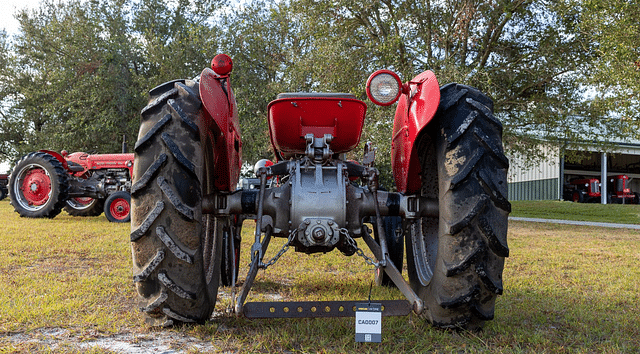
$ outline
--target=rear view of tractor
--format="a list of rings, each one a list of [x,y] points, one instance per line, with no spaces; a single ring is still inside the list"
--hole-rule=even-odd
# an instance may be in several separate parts
[[[392,135],[392,164],[397,193],[383,190],[378,183],[379,171],[374,167],[375,149],[367,143],[360,162],[348,161],[344,155],[358,147],[368,105],[350,93],[282,93],[268,105],[268,124],[275,162],[257,164],[258,187],[236,189],[240,173],[242,145],[235,98],[231,84],[232,61],[227,55],[218,55],[197,80],[176,80],[151,89],[149,104],[143,109],[133,172],[131,238],[134,280],[141,304],[149,323],[164,326],[182,322],[203,322],[210,318],[216,302],[219,284],[235,286],[239,269],[239,254],[245,251],[251,263],[235,301],[235,314],[253,318],[353,316],[354,301],[245,302],[259,270],[277,266],[278,259],[290,249],[307,254],[339,251],[346,256],[355,256],[376,267],[381,284],[392,284],[398,287],[407,300],[383,300],[383,315],[405,315],[413,311],[438,327],[475,329],[494,316],[495,298],[503,292],[502,277],[505,257],[509,254],[506,237],[510,204],[507,199],[507,162],[501,142],[502,126],[492,113],[493,101],[472,87],[450,84],[440,87],[432,71],[426,71],[404,84],[394,72],[383,70],[373,73],[366,84],[367,95],[374,104],[386,106],[397,103]],[[240,250],[240,220],[255,219],[256,226],[250,249]],[[272,260],[263,258],[273,236],[287,240]],[[401,275],[405,249],[409,282]],[[361,248],[366,244],[376,258],[367,257]],[[372,233],[364,223],[375,225]]]
[[[108,220],[114,222],[128,222],[130,218],[130,201],[131,173],[134,158],[133,154],[99,154],[93,155],[82,152],[68,154],[65,150],[60,154],[54,151],[42,150],[25,155],[17,162],[12,171],[9,186],[10,199],[15,211],[23,217],[40,218],[44,217],[52,218],[59,214],[63,208],[72,216],[97,216],[104,212]]]
[[[630,178],[626,175],[616,175],[614,176],[609,176],[608,179],[607,191],[608,193],[608,202],[618,204],[638,204],[640,201],[640,196],[637,192],[633,192],[629,186]]]

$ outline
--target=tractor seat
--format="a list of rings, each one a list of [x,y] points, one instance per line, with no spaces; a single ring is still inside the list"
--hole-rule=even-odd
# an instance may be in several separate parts
[[[80,172],[84,170],[84,167],[79,164],[72,161],[67,161],[67,165],[70,171],[75,172]]]

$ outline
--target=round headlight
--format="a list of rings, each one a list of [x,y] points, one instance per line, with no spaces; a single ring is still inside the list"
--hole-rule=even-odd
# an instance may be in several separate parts
[[[402,93],[402,84],[398,75],[391,71],[387,70],[378,70],[371,75],[368,80],[366,89],[369,99],[374,103],[378,105],[385,106],[390,105],[396,102]]]

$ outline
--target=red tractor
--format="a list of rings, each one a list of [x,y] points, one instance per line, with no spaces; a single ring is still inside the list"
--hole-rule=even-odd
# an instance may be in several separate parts
[[[7,174],[0,174],[0,200],[3,200],[8,194],[8,190],[7,188],[9,175]]]
[[[564,186],[564,199],[580,203],[599,203],[601,200],[601,184],[598,178],[580,178],[572,180]],[[622,204],[638,204],[640,196],[637,192],[632,192],[628,185],[630,180],[627,175],[608,176],[607,193],[607,203]]]
[[[632,191],[629,187],[630,178],[626,175],[617,175],[608,177],[607,191],[609,196],[608,202],[612,203],[623,204],[639,204],[640,195],[637,193]]]
[[[104,212],[108,220],[114,222],[128,222],[130,218],[130,200],[131,174],[134,158],[133,154],[100,154],[92,155],[82,152],[68,154],[65,150],[60,154],[53,151],[41,150],[26,155],[17,162],[12,171],[9,183],[10,198],[16,212],[23,217],[39,218],[44,217],[52,218],[59,214],[63,208],[72,216],[97,216]]]
[[[601,193],[600,189],[601,185],[599,180],[595,178],[584,178],[580,179],[572,179],[564,188],[564,199],[579,203],[600,202],[601,197]]]
[[[375,104],[386,106],[397,102],[391,152],[396,192],[383,191],[378,184],[379,171],[374,167],[375,150],[367,143],[361,162],[348,161],[345,155],[359,145],[367,104],[348,93],[282,93],[267,106],[270,137],[276,163],[257,168],[258,188],[236,189],[241,167],[241,138],[235,97],[231,85],[232,60],[222,53],[212,60],[212,69],[206,68],[196,80],[176,80],[151,89],[149,104],[143,108],[133,170],[131,238],[134,280],[148,323],[163,326],[184,322],[204,322],[210,318],[216,302],[219,284],[235,286],[239,267],[241,219],[254,218],[256,227],[249,253],[250,267],[235,300],[235,313],[249,318],[354,316],[354,301],[245,302],[258,271],[274,265],[289,248],[302,253],[323,253],[337,249],[346,256],[358,255],[401,290],[407,300],[383,300],[383,315],[405,315],[415,311],[437,327],[475,329],[494,317],[495,299],[503,291],[502,272],[509,249],[507,245],[507,219],[511,207],[507,197],[507,162],[501,142],[502,126],[492,113],[493,101],[473,87],[451,84],[440,87],[433,72],[427,70],[404,84],[395,73],[383,69],[372,74],[366,85],[367,96]],[[273,236],[286,240],[273,259],[263,258]],[[372,259],[363,252],[358,240],[364,241],[376,258]],[[401,273],[406,245],[408,283]],[[375,225],[372,234],[365,222]]]

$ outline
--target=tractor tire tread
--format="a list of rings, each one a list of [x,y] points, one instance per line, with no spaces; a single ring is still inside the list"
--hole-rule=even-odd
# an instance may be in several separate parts
[[[161,283],[165,286],[165,288],[171,291],[180,297],[184,299],[191,300],[195,300],[197,295],[193,293],[186,290],[180,286],[170,278],[165,271],[160,271],[158,274],[158,278]]]
[[[166,124],[171,121],[172,117],[170,114],[166,114],[163,118],[158,121],[151,129],[146,132],[144,136],[137,141],[134,147],[134,151],[138,151],[142,147]]]
[[[199,128],[194,122],[189,119],[187,115],[182,109],[179,105],[177,105],[175,100],[169,98],[168,103],[172,110],[172,115],[177,115],[186,126],[195,134],[199,135]],[[193,91],[188,90],[182,91],[186,93],[190,93]]]
[[[178,88],[174,88],[162,94],[154,99],[146,106],[141,110],[141,115],[146,115],[150,113],[156,108],[163,106],[168,99],[178,94]]]
[[[167,292],[163,289],[157,297],[150,302],[147,306],[139,308],[143,312],[150,313],[157,312],[160,307],[164,304],[168,297],[168,296]]]
[[[166,132],[161,134],[162,139],[169,150],[173,155],[177,161],[187,169],[192,175],[196,176],[195,166],[192,162],[188,160],[177,145],[170,136]]]
[[[185,316],[181,315],[173,311],[169,308],[165,307],[166,308],[163,308],[162,312],[169,317],[184,323],[195,323],[198,321]]]
[[[154,258],[147,264],[145,266],[142,271],[133,277],[134,282],[139,282],[146,281],[150,274],[156,270],[156,269],[164,259],[165,255],[164,251],[158,250]]]
[[[175,257],[189,264],[193,264],[193,255],[195,251],[190,252],[191,254],[188,253],[178,246],[171,236],[167,232],[163,226],[157,226],[156,233],[160,239],[171,252],[173,253]]]
[[[140,190],[145,187],[148,183],[153,177],[159,169],[160,169],[167,159],[167,154],[161,153],[155,161],[131,187],[131,194],[134,195]]]
[[[157,178],[157,183],[160,188],[164,194],[169,200],[175,209],[182,215],[186,218],[190,220],[195,220],[195,213],[194,209],[189,207],[182,201],[178,195],[172,188],[168,182],[167,179],[162,176]]]
[[[142,223],[135,230],[130,233],[130,239],[133,243],[146,234],[149,228],[160,214],[164,208],[164,203],[161,201],[157,201],[156,205],[152,211],[147,215]]]

